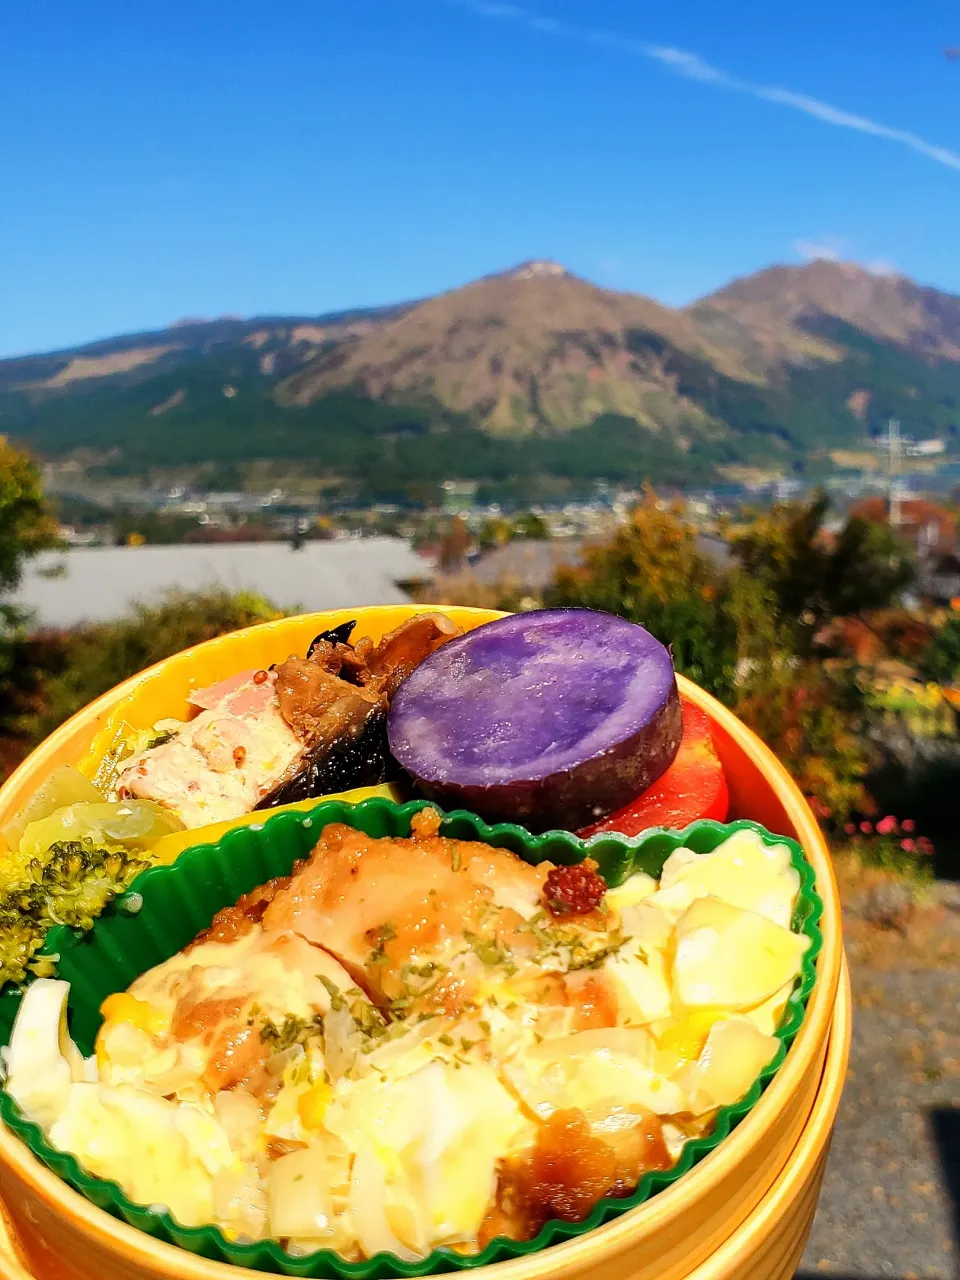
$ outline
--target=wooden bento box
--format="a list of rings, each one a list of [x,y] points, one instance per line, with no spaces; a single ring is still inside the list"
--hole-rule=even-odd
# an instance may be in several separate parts
[[[535,1254],[481,1269],[482,1280],[536,1280],[786,1280],[797,1265],[814,1216],[831,1132],[846,1070],[850,1032],[850,1001],[842,944],[839,902],[828,849],[809,806],[775,755],[725,707],[681,675],[680,694],[706,712],[729,785],[732,818],[747,817],[800,842],[815,872],[824,909],[817,979],[802,1026],[780,1070],[747,1116],[713,1152],[674,1184],[634,1210],[585,1235]],[[10,1132],[0,1125],[0,1192],[7,1230],[0,1242],[0,1276],[12,1280],[251,1280],[263,1274],[211,1261],[153,1239],[94,1206],[54,1175]],[[71,719],[39,746],[0,789],[0,828],[13,816],[57,765],[89,762],[116,717],[144,729],[162,717],[187,716],[189,693],[233,671],[270,665],[306,648],[316,633],[356,617],[356,635],[376,639],[422,609],[412,605],[372,607],[291,617],[243,630],[184,651],[114,688]],[[466,629],[502,616],[491,611],[451,607],[441,610]]]

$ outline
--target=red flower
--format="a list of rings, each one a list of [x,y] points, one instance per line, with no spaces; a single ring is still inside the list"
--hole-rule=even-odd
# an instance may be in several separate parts
[[[902,827],[905,832],[912,833],[915,829],[915,822],[911,819],[906,819],[901,823]]]
[[[888,815],[880,820],[876,825],[876,832],[880,835],[888,835],[896,832],[897,822],[894,817]]]
[[[935,851],[934,846],[928,838],[924,837],[920,837],[917,841],[917,848],[919,852],[927,856],[932,855]]]
[[[844,825],[844,832],[848,835],[854,835],[857,830],[856,824],[849,822]]]
[[[903,851],[910,853],[914,852],[915,848],[915,841],[909,837],[900,841],[900,845]]]
[[[864,834],[871,834],[873,831],[873,827],[871,823],[867,821],[862,821],[859,825],[860,831]]]

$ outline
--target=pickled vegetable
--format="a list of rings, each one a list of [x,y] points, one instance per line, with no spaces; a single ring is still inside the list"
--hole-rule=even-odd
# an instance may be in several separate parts
[[[108,802],[102,800],[97,803],[79,803],[63,807],[27,827],[20,842],[20,851],[23,856],[37,857],[54,844],[63,841],[89,841],[96,845],[119,846],[128,849],[148,849],[163,837],[184,829],[183,823],[170,811],[151,801],[131,800]]]
[[[80,803],[103,803],[104,797],[94,784],[73,767],[64,764],[54,770],[30,800],[3,830],[2,835],[11,850],[17,850],[27,827],[49,817],[60,809]]]

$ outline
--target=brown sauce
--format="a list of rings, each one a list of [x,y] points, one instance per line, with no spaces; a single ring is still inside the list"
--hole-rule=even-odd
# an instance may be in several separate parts
[[[480,1249],[500,1234],[523,1241],[533,1239],[548,1220],[555,1219],[570,1222],[583,1222],[601,1198],[629,1196],[645,1172],[670,1168],[672,1164],[664,1142],[659,1118],[649,1113],[637,1113],[636,1122],[611,1135],[597,1133],[582,1111],[571,1109],[556,1112],[542,1124],[533,1148],[503,1165],[495,1201],[487,1215],[477,1240]]]

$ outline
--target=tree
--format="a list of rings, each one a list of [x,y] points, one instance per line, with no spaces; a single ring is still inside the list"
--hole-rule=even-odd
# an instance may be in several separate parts
[[[738,667],[752,658],[759,658],[775,641],[775,623],[763,584],[749,581],[745,575],[726,573],[699,549],[696,531],[682,519],[679,507],[664,508],[650,491],[608,544],[588,549],[581,566],[560,568],[545,598],[546,605],[594,608],[619,614],[644,626],[671,648],[677,669],[722,698],[732,698]]]
[[[934,634],[928,646],[921,656],[919,664],[920,672],[925,679],[936,683],[948,685],[954,682],[960,667],[960,617],[950,617]]]
[[[38,468],[25,453],[13,447],[5,436],[0,435],[0,780],[13,762],[8,740],[24,708],[35,705],[48,657],[47,648],[28,644],[24,635],[25,614],[1,598],[19,585],[26,558],[57,543],[57,527],[48,510],[43,493]]]
[[[828,560],[824,595],[829,616],[851,616],[891,606],[914,579],[916,570],[913,560],[906,546],[897,538],[889,527],[852,516],[840,531]]]
[[[31,709],[12,727],[27,747],[41,740],[72,714],[122,680],[183,649],[226,633],[283,616],[274,606],[256,594],[214,591],[204,594],[173,593],[155,606],[137,606],[128,616],[112,622],[85,626],[58,636],[60,656],[55,668],[52,660],[48,660],[48,674],[34,694]]]
[[[561,568],[547,598],[548,604],[604,609],[642,624],[672,649],[676,668],[729,704],[768,744],[791,771],[821,817],[842,824],[852,811],[868,810],[870,802],[862,784],[869,762],[863,732],[864,700],[849,668],[831,667],[797,653],[796,613],[820,590],[816,575],[806,579],[798,548],[811,543],[823,513],[806,511],[795,521],[764,518],[741,535],[751,552],[747,567],[722,568],[699,549],[696,531],[682,519],[679,509],[665,509],[650,492],[609,544],[589,550],[579,568]]]
[[[518,516],[514,525],[514,530],[517,537],[535,540],[546,540],[550,538],[550,530],[545,520],[535,512],[529,511]]]
[[[532,511],[527,511],[512,519],[502,516],[488,517],[481,526],[477,539],[479,548],[483,551],[495,549],[508,543],[516,538],[535,540],[547,540],[551,537],[549,525],[541,516]]]
[[[853,813],[871,812],[873,804],[864,784],[872,758],[863,730],[866,713],[863,695],[847,668],[827,666],[818,661],[798,661],[780,653],[751,670],[731,703],[738,716],[771,747],[808,799],[818,817],[839,826]]]
[[[19,586],[25,558],[57,544],[57,526],[50,513],[43,493],[39,469],[26,453],[15,448],[5,436],[0,435],[0,594],[7,593]]]
[[[452,574],[458,572],[464,567],[471,544],[471,537],[465,522],[461,516],[457,515],[450,522],[448,527],[441,536],[438,557],[439,568],[443,573]]]
[[[47,703],[47,683],[64,672],[68,659],[68,638],[64,632],[49,632],[28,636],[23,627],[12,627],[0,635],[0,783],[16,767],[38,740],[30,728],[31,721],[42,713]]]
[[[886,527],[853,516],[833,539],[823,529],[829,505],[824,493],[818,493],[807,503],[775,503],[769,512],[755,515],[747,527],[731,536],[732,551],[748,574],[766,582],[774,596],[781,619],[794,628],[796,645],[800,653],[809,654],[817,631],[831,618],[858,615],[866,610],[886,607],[893,603],[912,579],[915,570],[907,550]]]
[[[483,522],[478,537],[478,544],[481,550],[485,551],[497,548],[511,541],[514,535],[514,527],[509,520],[503,517],[490,517]]]

